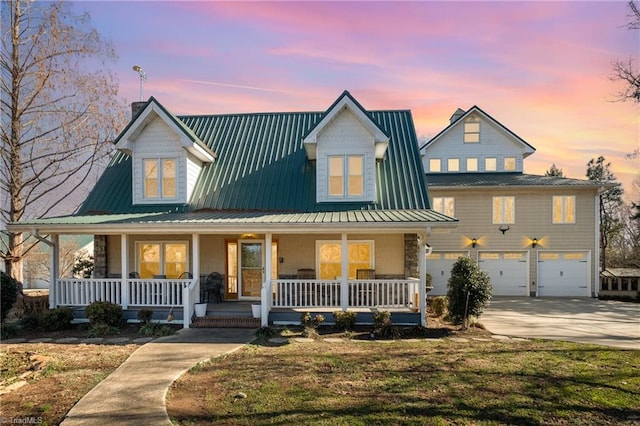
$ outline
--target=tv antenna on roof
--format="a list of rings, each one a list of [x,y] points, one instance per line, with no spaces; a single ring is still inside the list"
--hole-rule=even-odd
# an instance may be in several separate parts
[[[140,79],[140,101],[144,101],[143,92],[143,87],[144,83],[147,79],[147,75],[146,73],[141,66],[137,65],[135,65],[131,68],[135,71],[138,72]]]

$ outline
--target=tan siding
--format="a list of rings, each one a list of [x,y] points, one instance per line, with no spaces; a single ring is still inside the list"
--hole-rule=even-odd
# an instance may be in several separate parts
[[[594,236],[596,223],[595,212],[595,193],[593,189],[525,188],[463,189],[443,189],[431,187],[430,192],[433,197],[444,196],[455,196],[455,215],[460,220],[458,228],[447,233],[433,232],[428,241],[435,250],[452,250],[469,249],[473,258],[477,257],[477,250],[521,250],[526,249],[530,251],[530,281],[537,281],[537,249],[591,251],[590,271],[594,270],[596,250]],[[499,229],[499,225],[492,224],[492,196],[516,196],[515,224],[510,224],[510,230],[503,234]],[[552,195],[576,195],[576,224],[552,224]],[[539,244],[535,249],[531,247],[531,241],[534,237],[539,239]],[[478,238],[476,250],[471,248],[471,238]],[[592,271],[591,276],[591,290],[595,289],[596,280]]]

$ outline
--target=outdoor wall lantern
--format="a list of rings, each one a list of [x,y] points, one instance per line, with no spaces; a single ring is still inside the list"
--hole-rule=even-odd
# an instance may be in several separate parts
[[[472,238],[471,242],[472,248],[475,248],[478,243],[478,241],[475,237],[473,238]]]
[[[532,240],[531,244],[532,248],[535,248],[537,246],[538,242],[539,242],[537,238],[534,237]]]

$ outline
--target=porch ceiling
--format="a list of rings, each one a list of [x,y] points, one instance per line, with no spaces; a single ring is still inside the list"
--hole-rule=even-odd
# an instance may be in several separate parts
[[[212,233],[247,232],[310,233],[374,231],[401,232],[411,232],[422,231],[429,227],[456,227],[458,220],[431,210],[358,210],[356,211],[298,213],[234,211],[205,211],[195,212],[70,216],[42,219],[37,219],[8,224],[7,229],[15,232],[115,234],[133,232],[155,233]]]

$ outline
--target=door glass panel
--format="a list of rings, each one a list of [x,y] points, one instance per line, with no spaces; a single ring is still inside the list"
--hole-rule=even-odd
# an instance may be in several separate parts
[[[227,242],[227,286],[226,297],[236,299],[238,291],[238,246],[237,242]]]
[[[241,288],[242,296],[249,297],[259,297],[262,284],[263,268],[263,245],[260,241],[255,243],[241,243],[240,263],[241,275]]]

